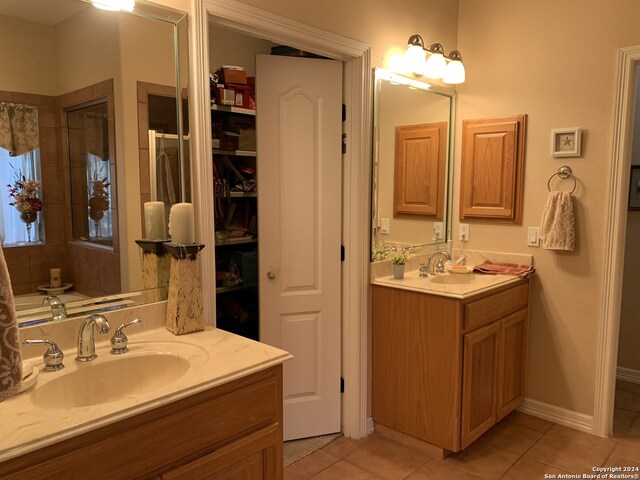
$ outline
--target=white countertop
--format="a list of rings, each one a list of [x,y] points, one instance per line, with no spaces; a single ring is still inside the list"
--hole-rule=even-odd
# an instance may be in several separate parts
[[[385,276],[373,279],[372,284],[430,294],[462,299],[486,292],[502,286],[520,281],[520,277],[509,275],[494,275],[475,273],[450,273],[438,274],[425,278],[418,277],[418,270],[406,272],[404,279],[396,279],[392,276]],[[448,279],[454,283],[438,283]]]
[[[40,372],[36,386],[0,403],[0,417],[2,425],[0,439],[0,462],[50,445],[141,413],[279,364],[291,358],[288,352],[208,326],[205,331],[179,336],[172,335],[164,327],[129,335],[129,352],[123,355],[137,355],[145,348],[178,355],[188,359],[191,365],[188,371],[171,383],[151,391],[118,400],[96,405],[63,409],[44,408],[33,404],[31,396],[35,389],[61,375],[102,362],[113,361],[115,356],[109,354],[108,341],[100,343],[96,351],[98,358],[88,364],[80,364],[74,360],[76,353],[75,348],[65,350],[64,369],[57,372]],[[41,357],[35,366],[44,367]]]

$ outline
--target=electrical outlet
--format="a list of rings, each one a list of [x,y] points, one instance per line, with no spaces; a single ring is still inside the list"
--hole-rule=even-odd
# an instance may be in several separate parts
[[[469,224],[460,223],[459,226],[459,240],[462,241],[469,241]]]
[[[433,236],[432,240],[437,241],[437,240],[441,240],[443,237],[443,226],[444,228],[443,222],[434,222],[433,227]]]
[[[384,234],[389,234],[390,232],[390,222],[389,218],[381,218],[381,233]]]
[[[539,227],[528,227],[527,238],[527,246],[538,247],[539,247],[540,243],[539,234]]]

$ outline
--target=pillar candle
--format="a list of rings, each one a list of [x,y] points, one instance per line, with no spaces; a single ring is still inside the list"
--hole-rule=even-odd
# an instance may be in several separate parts
[[[171,238],[171,242],[175,244],[186,245],[195,243],[195,235],[194,214],[193,205],[190,203],[178,203],[171,206],[169,221],[169,231]]]
[[[50,271],[50,277],[49,288],[59,288],[62,286],[61,275],[61,268],[51,268]]]
[[[165,211],[165,207],[164,202],[154,201],[152,202],[145,202],[144,205],[145,233],[145,239],[150,240],[166,240]]]

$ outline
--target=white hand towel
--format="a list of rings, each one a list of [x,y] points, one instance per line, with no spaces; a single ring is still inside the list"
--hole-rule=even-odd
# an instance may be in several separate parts
[[[22,376],[22,367],[20,350],[19,345],[19,337],[13,296],[9,274],[2,247],[0,245],[0,402],[19,392],[21,386]]]
[[[540,237],[543,249],[569,251],[573,251],[575,241],[573,203],[572,197],[569,192],[559,191],[550,192],[550,193],[544,209],[540,229]]]

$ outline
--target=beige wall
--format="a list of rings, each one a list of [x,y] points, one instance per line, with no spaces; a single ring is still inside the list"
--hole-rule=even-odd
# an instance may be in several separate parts
[[[640,14],[640,3],[623,0],[610,2],[573,0],[532,2],[500,0],[460,0],[459,45],[468,71],[468,81],[459,88],[459,119],[525,113],[529,115],[527,138],[523,225],[497,225],[475,222],[471,225],[469,248],[533,253],[538,274],[532,281],[527,386],[527,397],[592,416],[594,406],[596,359],[601,320],[606,212],[610,174],[617,49],[621,47],[640,44],[640,34],[636,20]],[[547,194],[547,179],[562,164],[571,165],[578,180],[575,198],[577,229],[577,244],[574,253],[560,253],[525,247],[526,227],[538,225]],[[577,126],[585,129],[582,158],[561,160],[550,158],[550,129]]]

